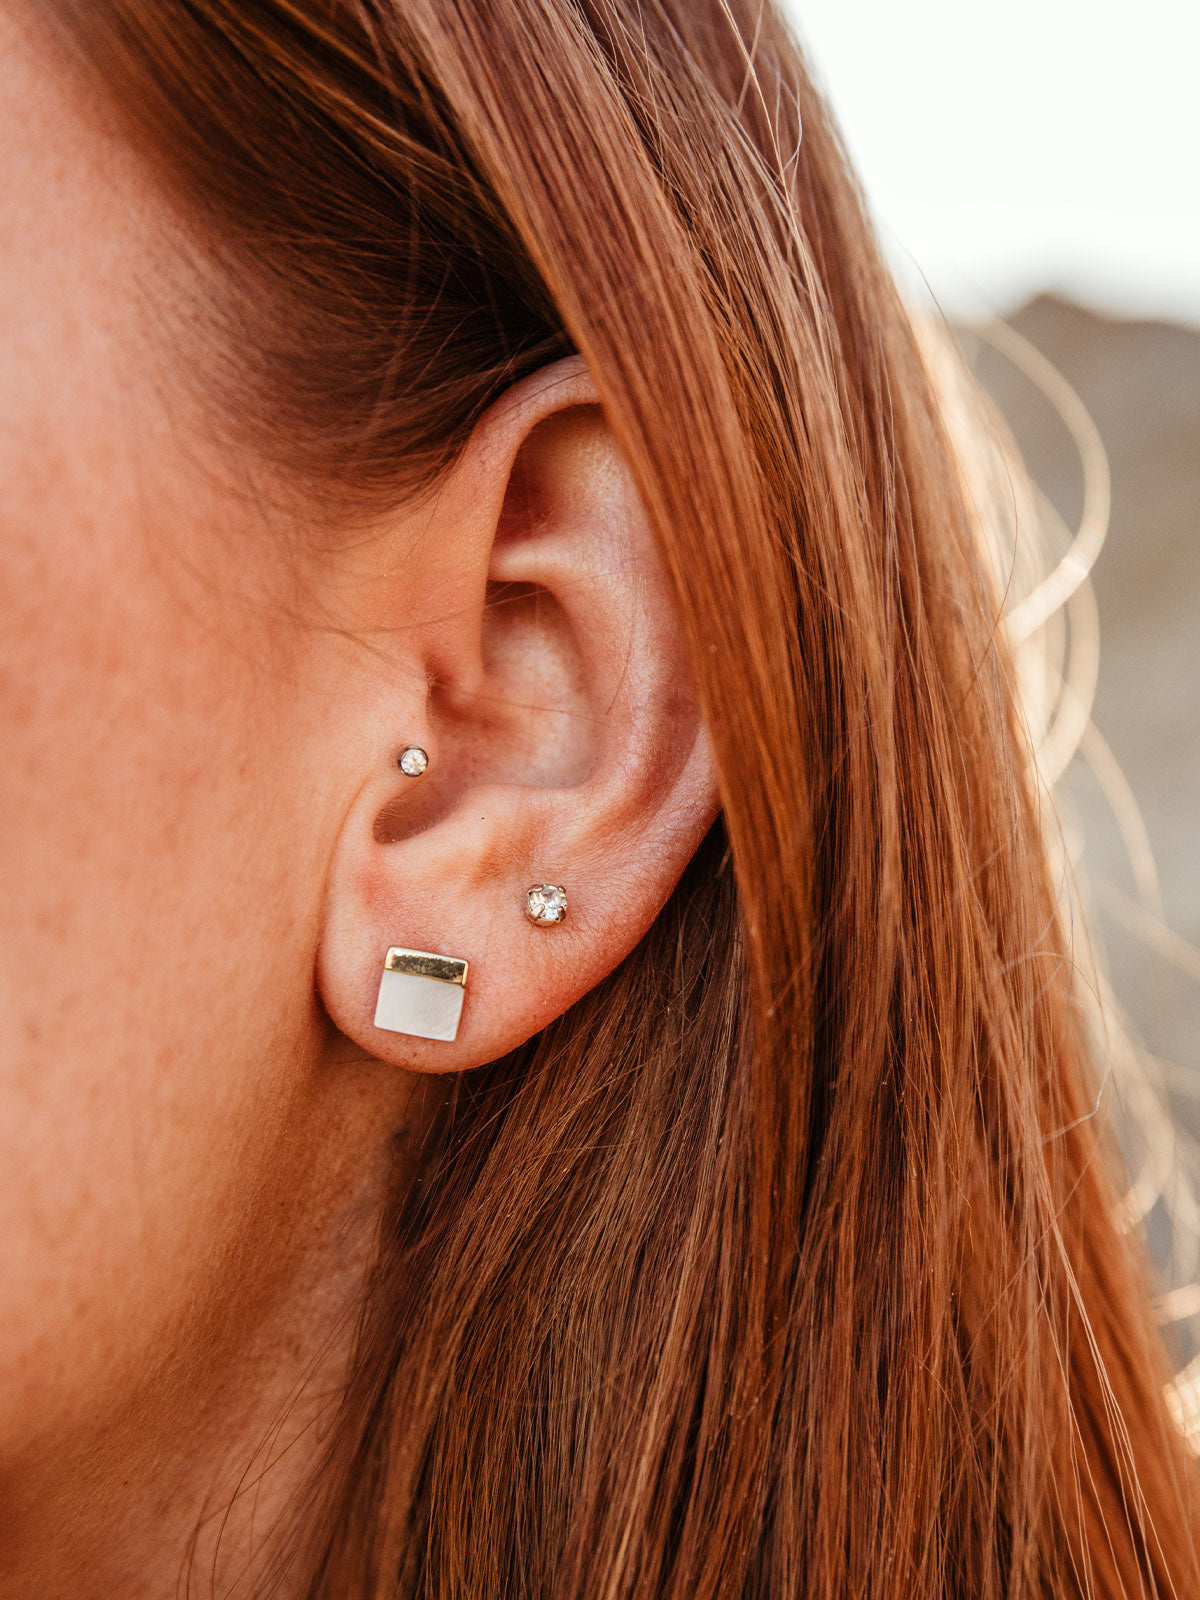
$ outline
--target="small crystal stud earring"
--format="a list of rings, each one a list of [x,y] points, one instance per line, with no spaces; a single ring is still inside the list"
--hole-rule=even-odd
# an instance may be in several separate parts
[[[560,886],[543,883],[530,888],[527,893],[526,914],[531,921],[541,927],[551,927],[562,923],[566,916],[568,904],[565,890]]]
[[[399,768],[406,776],[417,777],[426,772],[429,762],[428,754],[421,747],[409,746],[402,751],[397,762]]]

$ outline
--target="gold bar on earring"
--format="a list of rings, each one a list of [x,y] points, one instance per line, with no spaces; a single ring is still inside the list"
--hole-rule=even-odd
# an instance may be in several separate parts
[[[443,982],[465,986],[468,969],[467,961],[432,953],[412,950],[400,947],[392,947],[387,950],[384,966],[387,971],[402,973],[408,975],[435,979]]]

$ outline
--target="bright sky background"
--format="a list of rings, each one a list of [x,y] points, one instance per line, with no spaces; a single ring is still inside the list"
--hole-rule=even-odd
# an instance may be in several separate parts
[[[907,0],[785,0],[834,106],[900,272],[911,257],[948,310],[1006,311],[1040,288],[1055,289],[1117,313],[1175,316],[1200,326],[1200,0]]]

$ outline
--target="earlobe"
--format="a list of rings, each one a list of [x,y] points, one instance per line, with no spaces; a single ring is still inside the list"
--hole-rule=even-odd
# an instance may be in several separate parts
[[[399,651],[408,653],[363,679],[364,702],[348,719],[363,735],[347,749],[361,773],[333,850],[317,969],[318,989],[334,1023],[373,1057],[417,1070],[456,1071],[498,1058],[562,1013],[622,960],[657,915],[716,813],[715,781],[667,584],[642,508],[581,363],[573,359],[537,373],[496,402],[436,495],[382,538],[378,581],[365,586],[374,622],[392,604]],[[402,715],[424,760],[382,762],[369,744],[385,719]],[[419,677],[429,686],[422,706],[395,704]]]

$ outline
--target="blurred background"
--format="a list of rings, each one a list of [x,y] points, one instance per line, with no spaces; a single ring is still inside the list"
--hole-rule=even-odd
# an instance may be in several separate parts
[[[954,324],[982,386],[999,404],[1033,476],[1069,530],[1078,527],[1085,502],[1080,453],[1057,406],[971,326],[998,316],[1041,351],[1077,393],[1099,430],[1112,471],[1109,535],[1092,574],[1100,644],[1091,734],[1056,794],[1069,835],[1085,837],[1090,921],[1135,1038],[1168,1091],[1176,1126],[1200,1136],[1200,177],[1200,5],[1194,0],[1145,0],[1137,7],[1096,0],[1009,0],[1002,6],[949,0],[784,0],[839,119],[895,270],[912,296],[936,306]],[[1200,1285],[1176,1305],[1183,1315],[1200,1315]],[[1183,1228],[1200,1240],[1200,1213],[1193,1210]],[[1145,846],[1158,862],[1156,887]]]
[[[849,146],[899,265],[924,275],[943,305],[955,311],[1010,310],[1040,292],[1055,291],[1103,311],[1176,320],[1200,328],[1200,94],[1200,7],[1192,0],[1143,0],[1138,6],[1096,0],[1006,0],[1005,6],[967,0],[784,0],[840,118]]]

